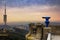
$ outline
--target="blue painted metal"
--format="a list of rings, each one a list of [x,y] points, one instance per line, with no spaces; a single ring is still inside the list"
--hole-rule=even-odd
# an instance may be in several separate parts
[[[46,27],[48,27],[48,26],[50,22],[49,21],[50,17],[41,17],[45,19],[45,20]]]

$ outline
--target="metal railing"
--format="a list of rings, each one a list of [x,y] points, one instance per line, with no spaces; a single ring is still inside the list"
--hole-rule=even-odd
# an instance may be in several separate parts
[[[51,40],[51,33],[48,33],[48,35],[47,40]]]

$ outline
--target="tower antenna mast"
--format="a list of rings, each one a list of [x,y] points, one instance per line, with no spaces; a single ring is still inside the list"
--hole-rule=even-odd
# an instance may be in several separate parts
[[[7,21],[6,9],[6,0],[4,0],[4,25],[6,25]]]

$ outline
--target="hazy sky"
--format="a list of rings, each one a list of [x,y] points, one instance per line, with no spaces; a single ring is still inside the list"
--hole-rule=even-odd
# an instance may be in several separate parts
[[[24,21],[29,22],[42,21],[43,21],[45,20],[41,18],[44,16],[50,16],[51,17],[50,21],[55,22],[60,22],[60,0],[5,0],[6,2],[7,6],[7,11],[8,19],[7,17],[8,20],[6,21],[11,22],[26,22]],[[4,0],[1,0],[0,1],[0,23],[3,23],[3,19],[4,9],[4,3],[3,2]]]

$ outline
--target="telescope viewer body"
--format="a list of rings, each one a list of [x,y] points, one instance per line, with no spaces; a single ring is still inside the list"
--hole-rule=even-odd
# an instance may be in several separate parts
[[[43,17],[41,18],[45,19],[46,28],[47,26],[48,28],[48,26],[50,22],[49,21],[50,17]]]

